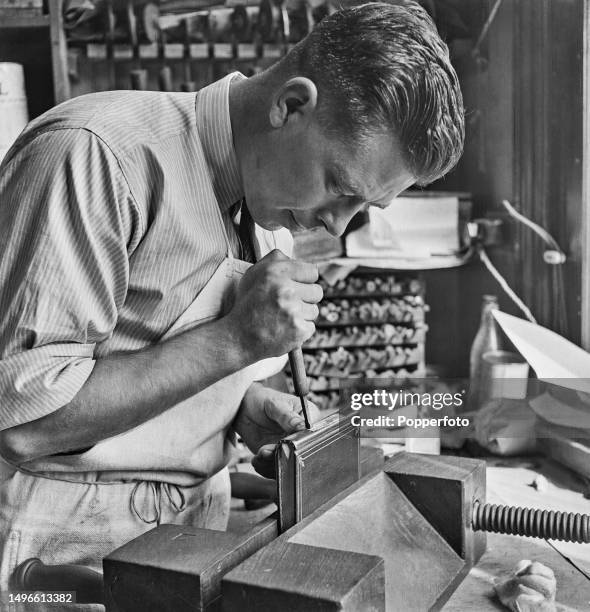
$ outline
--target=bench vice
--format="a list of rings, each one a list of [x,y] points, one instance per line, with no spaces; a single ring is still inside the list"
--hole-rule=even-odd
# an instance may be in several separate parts
[[[403,453],[363,471],[357,431],[336,414],[316,424],[312,430],[299,432],[282,440],[275,451],[279,511],[243,534],[164,524],[120,547],[103,560],[104,576],[80,566],[45,566],[38,558],[25,561],[15,572],[15,588],[22,590],[55,589],[77,591],[78,602],[100,601],[102,589],[107,612],[182,612],[186,611],[229,612],[296,612],[340,610],[357,611],[378,610],[419,612],[441,608],[472,566],[479,560],[486,548],[486,531],[590,543],[590,515],[485,505],[485,462],[457,457]]]
[[[485,549],[485,534],[471,529],[472,500],[485,501],[485,462],[451,457],[433,457],[403,453],[388,461],[383,467],[361,478],[358,432],[335,414],[308,431],[299,432],[283,440],[276,448],[278,512],[242,535],[165,524],[121,547],[103,560],[106,612],[203,610],[231,612],[285,610],[428,610],[441,606]]]

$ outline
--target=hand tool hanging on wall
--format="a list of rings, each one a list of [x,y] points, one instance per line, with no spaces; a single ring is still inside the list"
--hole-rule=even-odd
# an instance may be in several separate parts
[[[231,19],[231,28],[234,39],[236,43],[243,43],[253,41],[258,19],[259,7],[255,6],[247,6],[243,4],[239,4],[234,7]]]
[[[232,16],[234,12],[233,8],[222,6],[217,6],[209,9],[208,19],[209,31],[209,40],[215,43],[232,42]]]
[[[104,19],[105,41],[108,66],[108,77],[110,89],[116,89],[116,70],[114,54],[115,30],[115,18],[112,0],[106,0]]]
[[[196,82],[192,80],[191,57],[190,46],[191,42],[190,37],[190,24],[188,19],[183,20],[184,38],[184,57],[183,61],[184,67],[184,81],[179,85],[182,92],[191,92],[196,91]]]
[[[64,20],[64,28],[68,35],[68,42],[106,42],[106,36],[109,31],[113,33],[113,39],[117,42],[128,42],[129,4],[120,0],[67,0],[64,4],[63,12]],[[132,11],[138,14],[136,29],[139,43],[153,43],[157,38],[159,11],[157,3],[141,1],[134,2],[131,6]]]
[[[167,40],[164,32],[161,32],[159,39],[159,56],[161,65],[158,76],[158,82],[160,91],[169,92],[174,90],[172,76],[172,69],[167,65],[166,54],[166,44]]]
[[[281,4],[273,0],[261,0],[259,7],[258,17],[257,30],[263,43],[281,43],[285,41],[288,34],[288,19],[285,19],[286,11],[283,11]]]
[[[137,23],[137,19],[135,14],[133,2],[130,0],[127,1],[125,15],[127,24],[128,40],[132,48],[133,62],[134,67],[130,72],[131,88],[137,90],[147,90],[147,70],[143,69],[141,63],[141,59],[139,51],[139,41]]]
[[[288,33],[286,37],[286,42],[295,43],[301,40],[310,32],[313,27],[313,23],[312,8],[308,2],[304,0],[286,0],[284,7],[288,16]]]

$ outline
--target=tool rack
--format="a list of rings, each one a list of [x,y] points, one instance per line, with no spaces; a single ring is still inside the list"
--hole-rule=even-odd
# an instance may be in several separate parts
[[[345,380],[356,379],[359,383],[365,379],[423,377],[425,373],[425,342],[427,327],[425,320],[428,307],[424,299],[425,290],[424,281],[415,274],[367,268],[359,268],[333,287],[320,279],[324,291],[315,333],[303,346],[305,367],[310,383],[310,398],[322,412],[338,409],[340,397],[339,393]]]
[[[47,0],[46,13],[25,10],[0,15],[0,30],[20,28],[46,28],[50,37],[55,103],[90,92],[120,89],[140,88],[169,91],[195,91],[235,70],[250,76],[264,69],[282,57],[326,15],[332,10],[327,3],[314,8],[306,2],[287,6],[272,0],[228,0],[224,5],[202,6],[208,0],[165,0],[159,3],[142,0],[96,0],[96,14],[83,16],[83,8],[72,7],[61,0]],[[138,70],[143,73],[138,80]]]

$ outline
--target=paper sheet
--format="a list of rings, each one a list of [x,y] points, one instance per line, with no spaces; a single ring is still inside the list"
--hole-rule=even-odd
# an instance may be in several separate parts
[[[456,196],[442,197],[401,197],[395,198],[386,209],[369,208],[370,224],[350,233],[346,240],[348,257],[402,257],[408,259],[423,259],[434,256],[451,256],[460,249],[459,232],[459,200]]]
[[[541,326],[499,311],[493,311],[494,316],[503,330],[534,371],[539,379],[555,384],[586,393],[590,393],[590,354],[554,332]]]
[[[566,404],[550,393],[544,393],[539,396],[530,400],[529,405],[536,414],[548,423],[562,427],[569,428],[586,432],[590,432],[590,404],[586,405],[579,402],[577,406]],[[588,433],[586,433],[581,437],[588,438]]]

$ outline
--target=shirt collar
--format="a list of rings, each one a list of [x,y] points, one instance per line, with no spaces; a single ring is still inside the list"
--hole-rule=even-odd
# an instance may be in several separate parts
[[[236,71],[199,91],[196,100],[196,120],[199,133],[212,176],[214,191],[220,207],[222,211],[228,210],[231,206],[243,197],[244,193],[236,155],[234,147],[229,108],[229,91],[231,81],[235,78],[246,78],[241,73]]]

